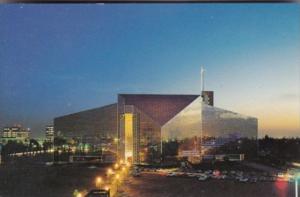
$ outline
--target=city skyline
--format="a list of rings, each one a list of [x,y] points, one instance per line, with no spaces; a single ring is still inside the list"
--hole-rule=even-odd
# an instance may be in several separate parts
[[[1,127],[19,123],[26,127],[30,127],[34,136],[42,136],[46,126],[52,123],[54,117],[60,116],[109,104],[115,101],[117,93],[184,94],[201,94],[200,67],[205,67],[205,90],[212,90],[215,94],[215,106],[253,116],[258,118],[259,136],[290,137],[299,136],[300,126],[299,80],[300,24],[300,5],[295,3],[285,4],[272,4],[182,4],[136,5],[132,4],[114,5],[109,4],[87,5],[29,5],[4,5],[0,7],[0,60],[0,87],[3,92],[0,96],[0,117]]]

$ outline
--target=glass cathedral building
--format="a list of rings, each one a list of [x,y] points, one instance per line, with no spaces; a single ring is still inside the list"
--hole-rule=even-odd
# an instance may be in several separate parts
[[[214,154],[214,150],[230,142],[244,138],[257,139],[257,119],[226,110],[221,109],[213,106],[213,93],[207,91],[200,95],[129,95],[127,94],[119,95],[118,112],[120,117],[119,128],[119,153],[122,158],[132,160],[136,163],[146,163],[159,162],[163,157],[172,155],[178,158],[187,158],[192,161],[200,161],[203,155],[208,154]],[[168,149],[168,143],[173,145],[173,153],[164,149]]]
[[[105,107],[60,117],[54,119],[54,126],[55,132],[59,132],[64,136],[78,138],[85,134],[91,138],[97,139],[99,136],[112,138],[116,139],[115,147],[110,148],[117,150],[117,154],[119,158],[129,160],[136,164],[151,163],[158,163],[169,158],[183,159],[198,162],[206,155],[210,155],[218,153],[219,148],[229,143],[237,141],[243,138],[257,139],[257,135],[258,123],[256,118],[243,115],[226,110],[214,107],[214,99],[212,91],[203,91],[201,95],[172,95],[150,94],[119,94],[117,103]]]

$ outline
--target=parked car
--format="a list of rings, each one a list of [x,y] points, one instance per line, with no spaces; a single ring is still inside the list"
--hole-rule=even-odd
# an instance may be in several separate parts
[[[169,177],[173,177],[177,175],[175,172],[170,172],[169,174],[168,172],[166,176]]]
[[[190,177],[196,177],[198,175],[195,173],[187,173],[187,176]]]
[[[248,182],[248,178],[242,177],[239,179],[239,182],[244,182],[242,183]]]
[[[93,189],[95,190],[91,190],[85,197],[110,197],[110,192],[109,190],[99,189]]]
[[[209,177],[205,175],[200,175],[198,178],[199,181],[204,181],[208,179]]]
[[[284,173],[280,172],[277,174],[277,177],[282,178],[284,177]]]
[[[255,177],[251,177],[249,180],[250,183],[256,183],[258,179]]]
[[[223,179],[224,180],[228,178],[229,177],[225,174],[223,175],[221,175],[221,179]]]
[[[232,170],[231,169],[230,174],[235,174],[236,172]]]

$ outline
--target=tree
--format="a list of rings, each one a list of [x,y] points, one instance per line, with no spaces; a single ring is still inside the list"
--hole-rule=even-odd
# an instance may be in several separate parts
[[[46,150],[53,148],[53,142],[48,141],[44,141],[43,144],[43,149]]]
[[[54,140],[54,146],[59,147],[63,146],[63,145],[67,144],[67,143],[66,139],[65,139],[61,137],[55,137]]]
[[[27,150],[27,146],[22,143],[21,143],[14,141],[8,141],[6,145],[3,146],[2,150],[2,154],[7,155],[13,153],[21,152],[25,152]]]
[[[30,139],[29,144],[29,149],[32,150],[40,150],[41,146],[40,145],[37,141],[38,140],[32,139]]]

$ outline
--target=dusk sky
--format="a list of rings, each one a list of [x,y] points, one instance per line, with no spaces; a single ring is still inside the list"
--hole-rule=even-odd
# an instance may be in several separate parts
[[[215,91],[215,106],[258,118],[260,136],[267,134],[274,137],[293,136],[300,136],[300,67],[300,3],[236,4],[205,4],[77,4],[41,5],[25,4],[0,4],[0,127],[19,123],[32,129],[33,137],[42,137],[46,124],[52,124],[52,118],[116,102],[118,93],[196,94],[200,94],[200,66],[205,67],[205,89]]]

